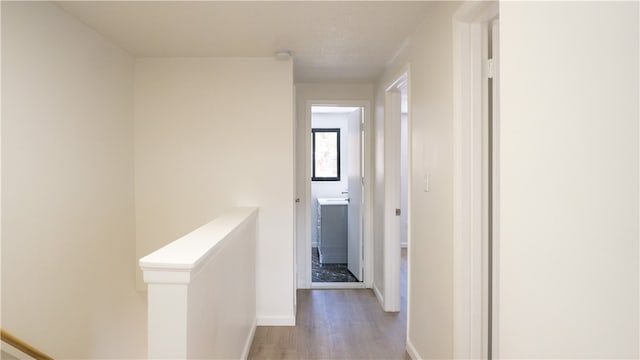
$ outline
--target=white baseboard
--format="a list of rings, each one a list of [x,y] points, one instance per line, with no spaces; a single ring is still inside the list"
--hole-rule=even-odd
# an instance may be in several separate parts
[[[373,290],[375,295],[383,309],[384,309],[384,298],[375,283],[372,284],[372,288]]]
[[[251,348],[255,333],[257,325],[257,317],[253,322],[250,332],[245,342],[245,343],[242,354],[241,359],[246,360],[248,357]]]
[[[406,350],[412,360],[422,360],[422,359],[413,345],[410,339],[407,339]]]
[[[291,316],[278,317],[276,316],[261,316],[257,318],[257,325],[260,326],[295,326],[295,316],[293,315]]]
[[[339,283],[337,282],[318,282],[312,284],[312,289],[355,289],[366,288],[366,285],[364,283],[356,282]]]

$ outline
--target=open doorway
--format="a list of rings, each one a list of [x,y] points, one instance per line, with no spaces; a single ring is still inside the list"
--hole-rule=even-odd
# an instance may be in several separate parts
[[[311,207],[310,211],[311,237],[311,267],[312,287],[334,286],[338,284],[355,285],[360,288],[364,275],[362,223],[363,205],[363,141],[364,107],[358,106],[313,104],[310,108],[311,119]]]
[[[386,87],[385,96],[384,147],[384,180],[385,184],[384,219],[384,289],[383,307],[386,312],[399,312],[406,304],[407,294],[407,279],[410,274],[401,270],[403,263],[410,263],[410,194],[411,190],[409,185],[410,173],[410,155],[409,148],[410,140],[409,71],[408,67]]]
[[[498,340],[497,322],[499,306],[497,297],[499,282],[499,242],[498,233],[494,232],[499,222],[499,159],[497,155],[500,143],[499,118],[499,46],[498,3],[469,1],[462,5],[454,16],[454,163],[454,328],[458,329],[454,335],[454,357],[459,358],[497,358]]]
[[[400,84],[396,87],[400,94],[400,187],[400,245],[401,250],[400,273],[400,290],[401,308],[406,309],[407,299],[407,264],[409,239],[409,127],[409,114],[407,76],[405,73]]]

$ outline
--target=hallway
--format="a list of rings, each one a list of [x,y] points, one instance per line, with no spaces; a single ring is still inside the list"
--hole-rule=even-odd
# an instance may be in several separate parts
[[[489,357],[508,359],[640,359],[640,14],[640,1],[273,1],[55,1],[0,1],[2,109],[0,113],[1,299],[2,328],[55,359],[243,359],[247,358],[368,359],[478,359]],[[347,249],[347,268],[361,282],[352,289],[313,289],[313,245],[318,246],[317,196],[313,197],[313,107],[360,107],[360,123],[340,132],[341,141],[360,135],[360,176],[350,176],[349,145],[339,176],[315,176],[339,184],[336,196],[361,204],[360,214],[346,219],[359,234]],[[399,286],[397,224],[410,227],[411,277]]]
[[[257,327],[250,353],[248,359],[410,359],[405,349],[406,337],[406,285],[407,251],[402,248],[402,298],[401,312],[395,313],[385,313],[380,306],[372,290],[368,289],[316,290],[298,290],[297,297],[298,301],[297,322],[296,327]]]

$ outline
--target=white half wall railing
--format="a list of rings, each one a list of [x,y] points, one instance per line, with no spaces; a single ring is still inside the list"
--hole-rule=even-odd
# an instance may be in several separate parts
[[[139,264],[143,272],[144,281],[148,284],[148,358],[155,359],[245,359],[250,349],[256,326],[256,249],[258,208],[236,208],[177,240],[140,259]]]

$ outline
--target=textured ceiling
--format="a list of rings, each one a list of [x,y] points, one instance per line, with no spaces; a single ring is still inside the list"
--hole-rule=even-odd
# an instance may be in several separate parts
[[[212,56],[264,57],[271,56],[279,49],[291,49],[294,53],[295,78],[297,82],[372,81],[380,74],[386,64],[425,16],[429,4],[425,1],[404,2],[396,1],[288,1],[282,2],[260,1],[256,2],[232,1],[75,1],[56,3],[63,9],[137,57]]]

